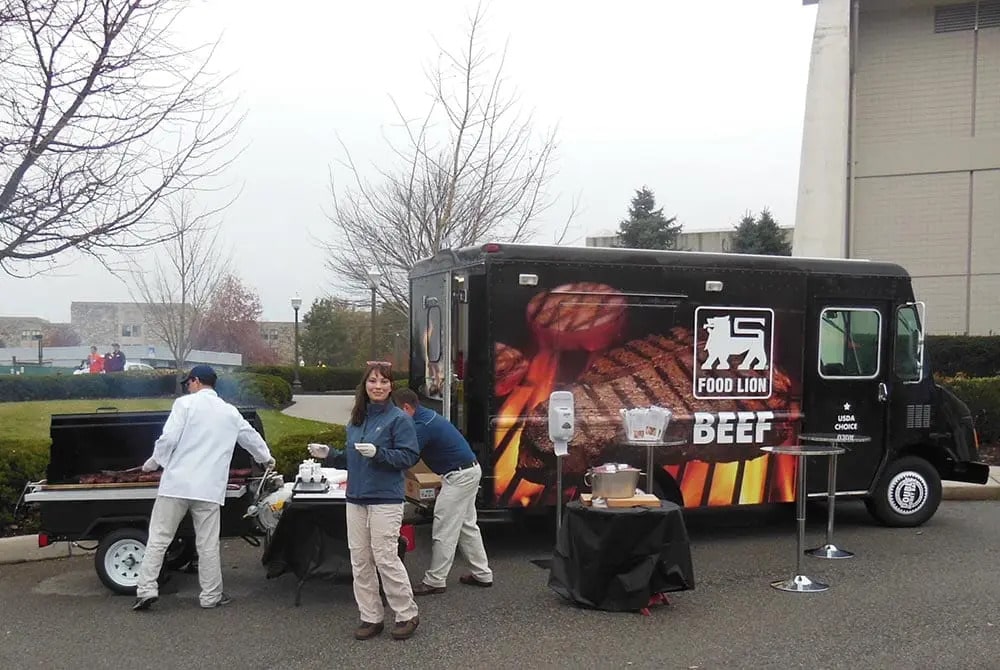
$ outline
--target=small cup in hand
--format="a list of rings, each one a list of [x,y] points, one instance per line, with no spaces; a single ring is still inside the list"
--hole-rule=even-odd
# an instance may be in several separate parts
[[[309,443],[307,446],[309,454],[314,458],[324,459],[329,455],[330,447],[327,445],[316,443]]]

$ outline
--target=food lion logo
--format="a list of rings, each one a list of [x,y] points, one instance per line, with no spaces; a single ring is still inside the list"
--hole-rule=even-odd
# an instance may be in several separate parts
[[[773,376],[773,333],[774,313],[772,309],[735,307],[698,307],[695,311],[694,364],[693,395],[699,399],[765,399],[771,396]]]

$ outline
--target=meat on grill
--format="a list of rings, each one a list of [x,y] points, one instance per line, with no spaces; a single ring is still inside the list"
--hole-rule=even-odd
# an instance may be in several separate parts
[[[560,350],[574,350],[599,351],[613,344],[620,336],[624,326],[628,299],[619,291],[608,285],[591,282],[577,282],[559,286],[554,289],[536,294],[528,304],[526,314],[528,324],[540,345]]]
[[[152,483],[159,482],[162,476],[162,469],[151,472],[131,471],[103,471],[99,473],[82,475],[78,478],[79,484],[109,484],[132,483]],[[244,483],[246,479],[252,475],[252,469],[230,469],[228,483]]]
[[[693,344],[690,330],[678,327],[669,336],[655,335],[629,342],[596,358],[570,389],[574,393],[577,433],[563,462],[564,474],[579,477],[592,465],[607,461],[629,462],[645,466],[645,448],[625,444],[619,409],[657,404],[672,410],[673,414],[666,434],[666,438],[690,440],[693,412],[746,411],[775,411],[769,438],[776,444],[786,440],[792,428],[785,421],[798,413],[798,404],[790,397],[791,381],[781,370],[774,369],[772,395],[767,400],[701,400],[692,395]],[[554,459],[547,429],[547,403],[538,407],[527,419],[520,443],[518,473],[530,481],[546,484],[553,477]],[[679,463],[692,458],[708,462],[728,462],[757,457],[760,453],[758,444],[715,444],[685,446],[657,448],[655,452],[657,466]]]
[[[513,347],[497,342],[495,346],[495,387],[494,392],[497,397],[503,397],[509,394],[521,381],[528,370],[529,364],[522,352]]]

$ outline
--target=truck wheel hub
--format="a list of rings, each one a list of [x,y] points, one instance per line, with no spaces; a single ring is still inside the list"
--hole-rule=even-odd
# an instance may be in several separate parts
[[[896,474],[890,481],[888,488],[888,502],[893,511],[902,515],[912,514],[920,510],[927,501],[929,488],[927,482],[918,472],[907,471]]]

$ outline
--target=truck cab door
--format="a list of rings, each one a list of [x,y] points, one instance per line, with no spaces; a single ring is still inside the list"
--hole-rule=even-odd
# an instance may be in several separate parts
[[[851,446],[838,459],[836,490],[842,494],[868,491],[885,453],[891,368],[888,352],[895,315],[888,301],[841,302],[819,299],[810,307],[807,319],[807,345],[804,363],[804,414],[803,433],[852,434],[868,436],[872,441]],[[810,493],[826,491],[827,469],[824,465],[810,468],[807,486]]]

